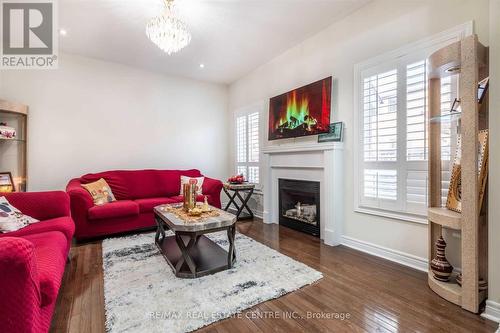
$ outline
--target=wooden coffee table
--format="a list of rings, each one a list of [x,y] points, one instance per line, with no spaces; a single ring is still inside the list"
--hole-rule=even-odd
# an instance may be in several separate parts
[[[187,221],[182,219],[173,213],[164,209],[168,206],[173,207],[179,207],[183,205],[174,204],[176,205],[162,205],[154,208],[155,219],[157,224],[157,229],[155,237],[155,243],[177,277],[182,278],[195,278],[232,268],[236,258],[235,244],[236,216],[232,214],[213,207],[210,208],[217,211],[219,215],[215,217],[208,217],[195,221]],[[208,238],[205,234],[219,231],[226,230],[229,243],[229,251],[225,250]],[[174,235],[168,236],[165,234],[167,230],[173,231]]]

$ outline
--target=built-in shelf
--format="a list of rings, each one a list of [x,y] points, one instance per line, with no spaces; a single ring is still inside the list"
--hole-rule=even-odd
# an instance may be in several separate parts
[[[28,113],[28,107],[25,105],[19,103],[7,101],[2,99],[0,99],[0,110],[4,112],[16,114],[20,114],[27,115]]]
[[[5,141],[22,142],[24,142],[22,143],[26,142],[26,140],[13,138],[0,138],[0,142]]]
[[[448,228],[458,230],[462,230],[462,216],[459,212],[452,211],[444,207],[432,207],[428,209],[428,220],[434,223],[436,223]]]
[[[450,281],[446,282],[441,281],[437,280],[433,277],[433,273],[430,270],[428,273],[428,282],[429,286],[435,293],[451,302],[460,306],[462,305],[462,287],[455,282],[455,277],[452,277]]]
[[[27,187],[27,137],[28,107],[25,105],[0,99],[0,123],[6,123],[8,127],[14,128],[16,132],[16,137],[12,138],[0,138],[0,171],[10,173],[13,183],[15,191],[26,191]]]
[[[462,115],[462,112],[454,111],[456,112],[451,112],[432,117],[430,120],[431,123],[449,123],[456,120],[460,119]]]
[[[445,228],[460,230],[460,249],[456,245],[445,248],[447,254],[455,252],[455,256],[461,256],[462,287],[458,285],[454,277],[448,282],[437,281],[429,270],[428,277],[429,287],[440,296],[464,309],[476,313],[480,310],[480,305],[487,293],[487,290],[479,290],[479,279],[487,281],[488,275],[488,235],[487,224],[483,223],[479,198],[481,186],[477,168],[480,156],[477,151],[477,143],[479,131],[488,128],[488,92],[485,96],[486,102],[480,107],[477,98],[477,91],[480,80],[488,77],[488,64],[487,49],[479,43],[476,35],[471,35],[437,51],[428,58],[429,115],[431,120],[428,128],[429,184],[429,203],[432,208],[428,208],[429,232],[428,242],[429,263],[437,257],[436,241],[441,237],[446,237]],[[459,134],[461,139],[460,152],[460,174],[454,177],[460,177],[460,190],[461,214],[442,207],[442,180],[443,171],[451,171],[443,166],[441,153],[442,131],[441,123],[460,119]],[[457,97],[460,101],[461,112],[455,111],[443,114],[442,109],[441,90],[442,78],[455,75],[458,85]],[[487,211],[488,202],[486,193],[483,202],[483,211]]]

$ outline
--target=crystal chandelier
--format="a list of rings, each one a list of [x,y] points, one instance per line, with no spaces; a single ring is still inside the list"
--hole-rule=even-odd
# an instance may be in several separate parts
[[[187,30],[186,24],[178,18],[176,16],[173,5],[174,0],[164,0],[165,4],[165,11],[160,15],[151,19],[146,26],[146,33],[149,39],[169,55],[178,51],[188,45],[191,39],[191,35]]]

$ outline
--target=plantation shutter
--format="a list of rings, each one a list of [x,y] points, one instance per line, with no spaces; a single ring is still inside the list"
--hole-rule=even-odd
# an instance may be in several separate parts
[[[406,212],[425,216],[428,199],[428,172],[427,168],[428,152],[427,145],[428,136],[426,124],[428,120],[426,61],[421,61],[407,66],[407,165],[408,169],[406,191]],[[456,145],[451,143],[457,136],[451,131],[455,124],[449,121],[442,121],[441,126],[441,158],[443,166],[442,170],[442,204],[444,205],[446,201],[450,177],[450,161],[452,150]],[[441,114],[448,114],[457,93],[456,80],[451,77],[446,77],[441,80]]]
[[[236,146],[237,166],[237,174],[243,174],[247,178],[247,168],[245,164],[247,161],[247,116],[241,116],[236,118],[236,138],[237,142]]]
[[[428,121],[427,102],[427,87],[426,60],[421,60],[407,63],[401,62],[394,65],[392,69],[364,76],[362,83],[362,150],[361,157],[362,163],[360,193],[360,206],[391,211],[425,217],[428,201],[428,172],[427,125]],[[454,147],[452,143],[456,137],[452,130],[453,124],[444,122],[442,126],[442,152],[443,168],[442,195],[445,202],[449,183],[449,168],[451,152]],[[448,113],[456,92],[456,81],[450,78],[442,80],[441,99],[442,114]]]
[[[257,165],[251,163],[248,167],[248,181],[252,183],[259,183],[259,165],[258,167],[259,159],[259,114],[260,113],[256,112],[248,115],[248,162],[253,163],[257,163]]]
[[[355,211],[417,222],[422,222],[427,214],[428,194],[428,128],[430,120],[428,113],[428,90],[427,57],[445,46],[460,40],[465,36],[472,34],[472,25],[466,24],[423,40],[369,59],[355,66],[356,97],[357,111],[355,115],[357,137],[355,163],[357,170],[355,178]],[[442,198],[442,205],[446,203],[451,167],[456,150],[457,134],[457,119],[449,116],[451,107],[458,94],[458,75],[441,79],[441,116],[438,120],[441,124]]]
[[[428,155],[427,146],[427,87],[426,60],[416,62],[406,65],[406,180],[406,194],[405,205],[403,208],[405,212],[418,215],[425,215],[427,207],[428,174],[427,159]]]
[[[398,151],[397,142],[397,103],[398,73],[396,68],[381,73],[365,77],[363,81],[363,163],[364,167],[363,174],[363,200],[365,204],[378,208],[389,208],[394,206],[398,198],[397,187],[397,155]]]
[[[236,155],[237,157],[236,170],[238,174],[242,174],[251,183],[259,183],[259,156],[260,152],[259,147],[259,112],[255,112],[250,114],[237,117],[236,120]]]

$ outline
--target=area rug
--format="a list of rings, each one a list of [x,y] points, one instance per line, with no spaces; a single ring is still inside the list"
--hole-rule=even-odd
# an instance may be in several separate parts
[[[102,245],[103,257],[106,328],[108,332],[189,332],[233,315],[264,301],[276,298],[310,284],[322,278],[321,273],[274,250],[250,238],[240,234],[236,234],[237,261],[232,269],[196,279],[182,279],[175,276],[154,243],[154,234],[149,233],[120,238],[105,239]],[[206,235],[227,251],[228,245],[226,233],[221,232]]]

